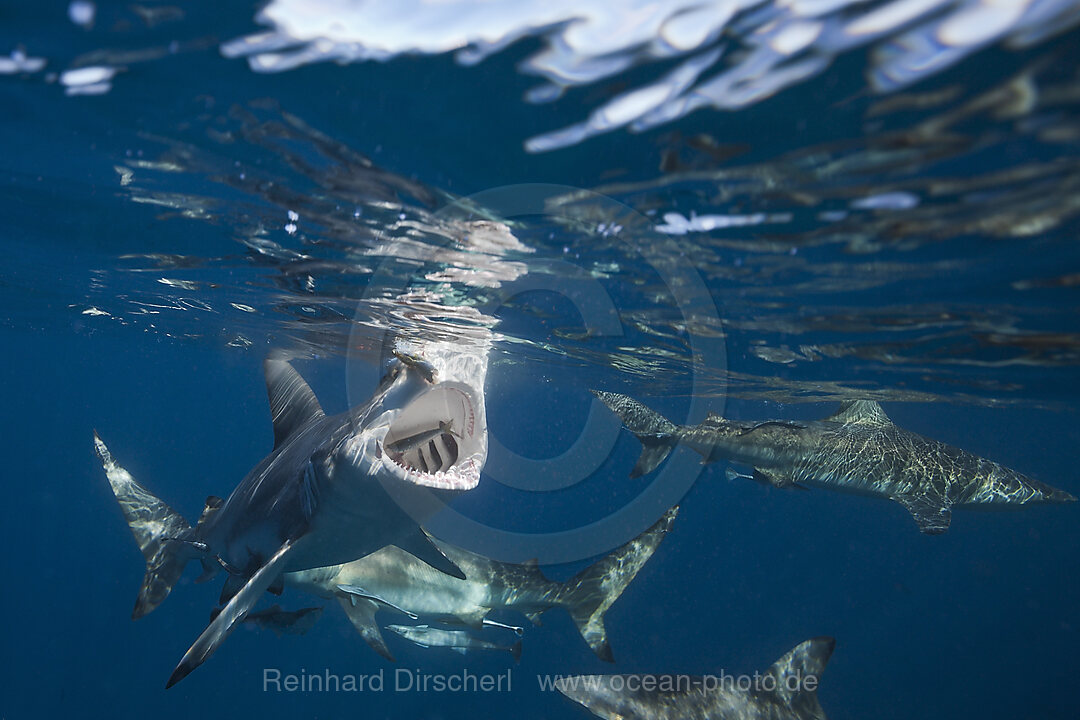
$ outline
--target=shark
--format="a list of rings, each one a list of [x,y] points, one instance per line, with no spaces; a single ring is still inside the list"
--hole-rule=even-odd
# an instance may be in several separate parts
[[[505,651],[510,652],[516,663],[520,661],[522,646],[521,640],[516,640],[512,645],[504,645],[473,636],[468,630],[450,630],[424,625],[389,625],[385,628],[423,648],[442,647],[449,648],[464,655],[471,649]]]
[[[697,426],[678,426],[639,402],[623,395],[595,390],[596,394],[640,441],[644,449],[630,474],[635,477],[653,471],[676,445],[686,445],[701,455],[703,463],[725,460],[753,467],[753,480],[777,488],[821,488],[891,499],[907,509],[923,534],[941,534],[949,528],[953,509],[1010,509],[1030,505],[1075,502],[1073,494],[1055,488],[992,461],[894,425],[877,402],[866,400],[847,401],[833,414],[819,421],[770,420],[761,422],[734,421],[712,413]]]
[[[204,580],[226,571],[227,579],[220,598],[224,606],[186,652],[167,682],[170,688],[208,659],[267,591],[281,592],[284,574],[353,561],[392,544],[440,572],[463,578],[463,572],[426,537],[416,519],[404,510],[393,494],[422,487],[451,494],[469,490],[478,485],[488,446],[481,385],[436,374],[438,369],[419,361],[404,362],[395,355],[369,401],[338,415],[327,416],[310,387],[287,360],[270,356],[263,365],[273,425],[274,446],[225,499],[211,496],[194,528],[170,506],[144,488],[115,461],[96,431],[93,439],[113,491],[146,560],[146,571],[132,617],[144,617],[165,599],[191,559],[201,561]],[[455,428],[453,433],[431,433],[422,443],[394,444],[444,426]]]
[[[832,637],[818,637],[803,642],[779,659],[766,671],[738,677],[724,673],[718,676],[656,675],[589,675],[560,677],[553,683],[560,693],[588,709],[596,716],[610,720],[672,720],[688,718],[711,718],[727,720],[826,720],[816,693],[820,677],[835,647]]]
[[[670,529],[679,509],[674,506],[647,530],[563,583],[547,579],[534,562],[520,564],[502,563],[429,536],[429,540],[466,575],[464,579],[442,573],[394,545],[349,563],[285,574],[284,585],[328,599],[337,599],[354,627],[374,650],[390,661],[394,661],[374,617],[379,610],[387,610],[418,619],[473,628],[502,627],[520,634],[523,630],[487,619],[492,610],[518,611],[537,624],[542,614],[553,608],[564,608],[589,646],[601,660],[614,661],[604,622],[604,615],[648,561]]]
[[[273,631],[275,635],[302,635],[307,633],[322,615],[323,607],[308,607],[293,611],[284,610],[280,605],[274,604],[268,608],[255,612],[249,612],[244,619],[245,624]],[[214,611],[211,617],[216,617],[218,611]]]

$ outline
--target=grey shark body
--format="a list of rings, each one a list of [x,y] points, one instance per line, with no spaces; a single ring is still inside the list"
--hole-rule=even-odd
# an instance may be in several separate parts
[[[477,484],[486,454],[486,430],[479,390],[461,382],[443,381],[432,384],[427,376],[396,360],[368,403],[337,416],[326,416],[310,388],[288,362],[268,358],[264,365],[274,429],[274,450],[255,466],[227,499],[210,498],[197,525],[192,529],[180,515],[139,485],[114,460],[95,433],[95,443],[116,497],[147,560],[147,571],[133,616],[138,618],[154,609],[167,595],[190,559],[202,561],[205,579],[225,570],[229,574],[220,600],[226,604],[184,656],[167,684],[172,686],[208,658],[267,590],[280,589],[282,573],[347,562],[395,543],[443,571],[462,576],[461,571],[435,548],[387,489],[404,492],[416,486],[452,491],[469,490]],[[459,436],[441,435],[401,453],[384,449],[395,440],[439,427],[439,423],[453,423]]]
[[[512,564],[499,562],[432,538],[438,548],[466,574],[464,580],[439,572],[394,546],[346,564],[286,574],[284,584],[327,598],[336,598],[357,630],[374,649],[388,659],[393,659],[374,619],[380,608],[435,622],[465,625],[474,629],[500,625],[486,619],[492,610],[515,610],[535,621],[547,610],[560,606],[568,611],[587,643],[602,660],[613,660],[604,625],[604,615],[652,555],[673,523],[678,508],[672,508],[652,527],[564,583],[548,580],[535,564]]]
[[[713,414],[697,426],[677,426],[630,397],[600,391],[595,394],[612,409],[643,444],[643,452],[631,475],[645,474],[658,466],[676,444],[684,444],[702,455],[703,463],[724,460],[752,466],[755,481],[777,487],[815,487],[892,499],[907,508],[923,533],[938,534],[948,529],[953,508],[984,509],[1008,509],[1031,504],[1074,502],[1075,497],[994,462],[896,426],[875,401],[854,401],[843,404],[839,411],[823,420],[806,422],[778,421],[753,422],[733,421]]]
[[[490,650],[510,652],[516,662],[520,661],[522,646],[520,639],[509,645],[505,645],[473,636],[470,632],[463,630],[451,630],[432,627],[428,625],[387,625],[387,629],[424,648],[443,647],[457,651],[463,654],[470,650]]]
[[[310,607],[288,612],[276,604],[263,610],[248,613],[244,619],[245,624],[272,631],[277,635],[302,635],[307,633],[320,618],[323,611],[323,607]]]
[[[832,638],[822,637],[803,642],[763,672],[737,678],[731,674],[703,677],[680,675],[601,675],[565,677],[557,680],[554,685],[562,694],[586,707],[597,716],[611,720],[826,720],[816,694],[818,682],[836,644]],[[741,679],[749,684],[740,686]]]

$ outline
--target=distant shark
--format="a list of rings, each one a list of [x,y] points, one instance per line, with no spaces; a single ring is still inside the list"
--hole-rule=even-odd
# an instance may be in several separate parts
[[[685,445],[700,453],[704,462],[726,460],[754,467],[752,478],[760,483],[782,488],[816,487],[887,498],[904,505],[924,534],[941,534],[949,528],[952,508],[1007,509],[1029,504],[1074,502],[1075,497],[996,463],[895,426],[876,402],[864,400],[845,402],[836,413],[820,421],[801,422],[777,420],[758,422],[734,421],[712,414],[698,426],[678,426],[631,398],[597,390],[596,394],[640,440],[644,449],[631,474],[637,476],[653,471],[677,443]]]
[[[260,611],[248,613],[243,620],[245,624],[273,631],[278,637],[286,634],[293,635],[302,635],[307,633],[322,615],[323,607],[308,607],[293,611],[286,611],[276,604],[270,607]],[[218,612],[214,611],[211,618],[216,617]]]
[[[555,681],[555,686],[562,694],[587,708],[595,715],[608,720],[661,720],[719,718],[726,720],[826,720],[816,694],[818,682],[835,646],[833,638],[821,637],[803,642],[762,673],[737,677],[729,674],[706,677],[692,677],[684,675],[599,675],[562,677]]]
[[[493,650],[510,652],[516,663],[520,661],[522,650],[522,643],[520,639],[509,645],[503,645],[484,639],[473,636],[470,632],[463,630],[451,630],[432,627],[426,625],[389,625],[385,628],[423,648],[442,647],[449,648],[464,655],[469,650]]]
[[[263,363],[274,429],[274,450],[252,469],[226,500],[211,497],[194,529],[170,507],[140,486],[114,459],[95,432],[95,444],[113,490],[148,564],[133,615],[136,619],[151,611],[167,596],[189,560],[200,559],[207,579],[224,568],[229,575],[220,600],[227,603],[186,653],[167,682],[169,688],[205,662],[267,590],[280,591],[283,573],[353,561],[393,543],[439,570],[461,578],[464,574],[429,541],[415,520],[402,509],[386,489],[419,486],[448,491],[465,491],[477,486],[487,450],[486,422],[483,411],[483,388],[437,376],[437,371],[415,356],[397,353],[370,401],[340,415],[327,417],[309,386],[287,361],[270,358]],[[394,444],[444,426],[455,431],[430,435],[422,442]]]
[[[464,625],[472,628],[503,627],[521,634],[521,630],[485,619],[492,610],[505,609],[518,611],[537,623],[541,614],[554,607],[565,608],[591,649],[604,661],[614,660],[604,625],[604,615],[646,563],[669,531],[679,509],[672,508],[650,528],[564,583],[548,580],[535,564],[510,564],[499,562],[439,540],[430,539],[467,577],[463,580],[435,570],[395,547],[389,547],[350,563],[286,574],[284,584],[327,598],[337,598],[352,623],[372,648],[387,659],[393,660],[374,618],[377,611],[385,609],[430,621]]]

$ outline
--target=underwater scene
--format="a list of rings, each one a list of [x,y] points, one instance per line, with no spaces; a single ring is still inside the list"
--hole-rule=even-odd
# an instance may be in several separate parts
[[[219,3],[0,0],[0,340],[3,344],[5,476],[0,719],[104,715],[121,718],[727,719],[1078,718],[1080,664],[1080,474],[1080,1],[1048,0],[280,0]]]

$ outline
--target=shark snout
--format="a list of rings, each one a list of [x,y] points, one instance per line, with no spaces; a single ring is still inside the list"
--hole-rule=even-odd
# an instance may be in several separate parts
[[[1053,503],[1063,503],[1076,502],[1077,497],[1068,492],[1061,490],[1054,489],[1047,497],[1047,501]]]

